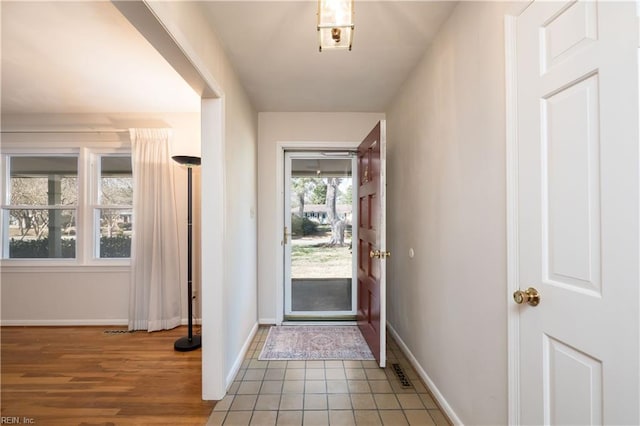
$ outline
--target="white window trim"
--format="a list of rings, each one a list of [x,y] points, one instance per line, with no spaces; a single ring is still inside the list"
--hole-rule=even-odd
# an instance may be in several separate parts
[[[30,146],[23,142],[18,144],[8,143],[3,143],[0,159],[3,172],[0,177],[0,198],[3,209],[9,206],[7,196],[7,187],[9,179],[8,157],[14,155],[71,155],[78,156],[78,194],[76,226],[76,259],[48,259],[15,259],[3,258],[8,250],[8,241],[5,237],[6,223],[1,223],[0,236],[2,243],[2,257],[0,261],[0,268],[17,272],[22,271],[28,271],[32,268],[62,269],[92,267],[129,267],[131,263],[130,258],[97,258],[94,248],[95,236],[93,220],[94,205],[97,200],[97,186],[99,178],[95,162],[101,155],[131,155],[130,146],[120,143],[106,143],[102,146],[95,144],[88,146],[82,143],[72,142],[66,147],[47,147],[40,143]]]

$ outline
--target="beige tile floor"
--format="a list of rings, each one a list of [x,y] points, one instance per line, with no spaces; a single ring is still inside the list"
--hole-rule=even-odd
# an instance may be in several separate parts
[[[238,373],[225,398],[216,404],[207,425],[368,425],[436,425],[448,426],[449,422],[438,408],[429,392],[394,341],[389,337],[387,341],[387,369],[380,369],[374,361],[259,361],[258,358],[268,332],[268,327],[261,327],[257,333]],[[412,384],[413,388],[403,388],[391,366],[394,362],[400,364]]]

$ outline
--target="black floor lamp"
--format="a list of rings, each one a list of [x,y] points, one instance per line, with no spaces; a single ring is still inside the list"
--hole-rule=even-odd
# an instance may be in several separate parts
[[[193,335],[193,300],[192,277],[192,168],[201,165],[201,158],[192,156],[172,156],[173,160],[182,165],[188,167],[188,242],[187,246],[188,254],[187,276],[188,298],[188,336],[176,340],[173,348],[177,351],[191,351],[201,347],[201,336],[197,335]]]

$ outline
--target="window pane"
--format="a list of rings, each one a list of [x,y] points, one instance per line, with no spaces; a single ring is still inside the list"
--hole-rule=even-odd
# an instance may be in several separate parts
[[[133,202],[133,185],[132,174],[131,157],[127,156],[101,156],[100,197],[99,203],[103,205],[116,205],[131,206]]]
[[[77,157],[62,157],[58,156],[46,157],[42,156],[34,157],[16,157],[10,157],[10,204],[15,205],[75,205],[77,201]]]
[[[75,258],[75,248],[76,244],[75,225],[76,209],[9,209],[9,258]]]
[[[132,209],[99,209],[100,223],[100,258],[129,258],[131,251],[131,243]]]

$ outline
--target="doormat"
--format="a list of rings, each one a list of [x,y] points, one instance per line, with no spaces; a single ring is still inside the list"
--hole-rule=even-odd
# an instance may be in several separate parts
[[[276,326],[270,328],[265,344],[258,360],[375,360],[365,340],[357,326]]]

